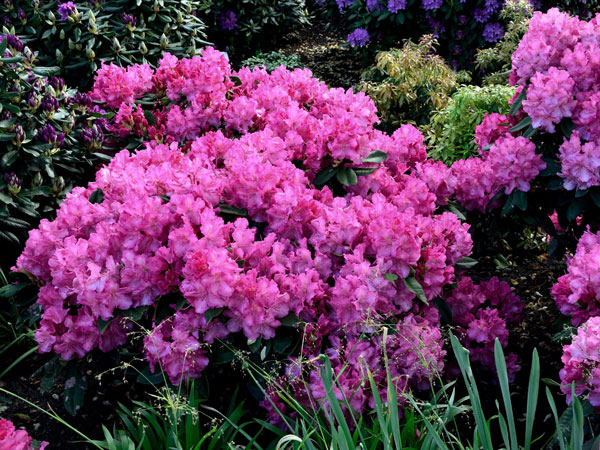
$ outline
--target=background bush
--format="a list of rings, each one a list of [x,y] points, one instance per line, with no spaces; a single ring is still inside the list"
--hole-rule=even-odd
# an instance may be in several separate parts
[[[504,33],[504,26],[498,15],[503,2],[499,0],[467,0],[463,2],[438,0],[321,0],[330,18],[339,11],[347,22],[348,31],[354,33],[359,29],[369,37],[356,45],[363,45],[369,40],[385,48],[397,44],[401,39],[414,38],[427,33],[432,34],[443,43],[440,52],[453,67],[472,67],[472,59],[476,49],[499,40]],[[352,43],[354,39],[352,33],[348,39]]]
[[[376,65],[363,72],[362,80],[357,89],[366,93],[375,101],[381,119],[383,128],[392,130],[398,127],[401,123],[412,122],[425,125],[434,111],[444,108],[450,100],[450,96],[459,86],[461,81],[469,81],[469,75],[464,72],[457,73],[439,56],[434,53],[437,42],[430,34],[421,38],[418,43],[406,41],[401,49],[392,49],[377,54]]]
[[[65,86],[64,79],[46,75],[56,72],[56,68],[46,68],[37,66],[33,63],[35,56],[29,48],[24,46],[18,37],[11,35],[0,42],[0,53],[5,55],[0,61],[0,169],[2,176],[0,180],[0,238],[4,249],[8,242],[14,250],[18,249],[26,230],[33,227],[42,217],[51,217],[67,192],[74,186],[88,182],[100,160],[108,158],[102,153],[104,141],[103,119],[98,119],[102,111],[93,106],[89,97]]]
[[[155,66],[164,51],[180,56],[191,56],[205,45],[204,22],[194,14],[201,5],[199,0],[99,0],[60,3],[54,0],[35,1],[9,0],[0,4],[0,11],[5,26],[13,27],[10,33],[19,35],[33,49],[39,51],[40,62],[47,65],[60,64],[62,74],[71,85],[90,87],[94,73],[100,66],[101,61],[125,65],[136,63],[149,63]]]
[[[296,25],[303,25],[308,24],[309,14],[304,0],[207,0],[202,2],[200,16],[209,26],[209,36],[211,40],[226,48],[227,52],[249,56],[254,52],[248,52],[248,48],[251,44],[256,49],[266,44],[271,46],[278,36],[282,36],[281,30],[291,28]]]
[[[474,141],[476,126],[480,124],[486,113],[497,113],[506,114],[509,110],[509,100],[514,96],[515,88],[505,85],[492,85],[483,87],[473,86],[464,86],[459,88],[445,108],[434,114],[430,122],[425,128],[425,133],[428,141],[429,153],[433,158],[449,163],[477,154],[477,146]]]
[[[243,60],[240,65],[244,67],[254,68],[255,66],[264,67],[269,73],[276,69],[282,65],[290,70],[297,68],[303,68],[305,67],[298,55],[287,55],[277,52],[269,52],[265,53],[259,52],[254,56]]]

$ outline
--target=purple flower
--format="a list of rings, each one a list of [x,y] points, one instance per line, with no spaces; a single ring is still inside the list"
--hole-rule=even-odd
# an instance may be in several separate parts
[[[482,34],[483,37],[487,42],[492,43],[499,41],[504,35],[504,30],[503,26],[499,23],[491,22],[486,24]]]
[[[121,16],[123,23],[131,30],[132,30],[136,27],[137,21],[136,17],[135,16],[131,14],[127,14],[123,11]]]
[[[218,16],[219,25],[222,29],[231,31],[237,27],[237,16],[233,11],[229,10],[224,13]]]
[[[380,4],[380,0],[366,0],[366,6],[369,11],[377,10],[381,9],[382,5]]]
[[[71,1],[69,1],[59,5],[58,10],[59,15],[60,13],[60,20],[66,20],[71,16],[77,11],[76,5]]]
[[[53,126],[48,124],[41,128],[36,136],[36,140],[42,143],[47,144],[54,144],[55,148],[59,147],[63,145],[64,141],[65,133],[60,133],[57,135],[55,130]]]
[[[96,150],[101,149],[104,139],[104,135],[101,127],[95,124],[88,128],[84,128],[81,132],[81,136],[82,140],[87,148],[91,150]]]
[[[23,9],[19,8],[17,15],[17,17],[21,22],[23,25],[27,23],[28,18],[27,15]]]
[[[445,32],[445,28],[442,23],[435,20],[431,17],[428,17],[428,24],[431,31],[431,33],[436,39],[440,37],[441,34]]]
[[[82,110],[82,112],[86,112],[85,111],[93,106],[93,103],[91,99],[88,94],[80,92],[77,92],[73,97],[71,101],[73,105],[74,104],[77,105],[78,109]]]
[[[13,127],[12,131],[15,135],[13,138],[12,142],[18,147],[20,147],[23,141],[25,140],[26,136],[25,131],[21,125],[17,123]]]
[[[336,0],[337,5],[339,10],[341,11],[346,7],[350,6],[351,5],[353,0]]]
[[[63,78],[53,76],[48,78],[48,82],[53,88],[57,93],[63,91],[65,87],[65,83]]]
[[[388,0],[388,3],[387,8],[390,13],[396,13],[401,10],[404,10],[406,7],[406,0]]]
[[[487,10],[479,8],[475,10],[474,14],[474,18],[477,22],[481,23],[485,23],[491,16],[491,15],[488,10]]]
[[[428,10],[435,10],[439,9],[442,5],[443,4],[443,0],[422,0],[422,5],[423,9]]]
[[[7,184],[8,192],[12,195],[16,195],[20,192],[21,188],[21,181],[14,172],[12,173],[5,173],[4,177],[5,181]]]
[[[459,41],[464,39],[466,35],[465,31],[463,30],[457,30],[455,36],[455,40]]]
[[[461,25],[466,25],[468,19],[466,15],[460,15],[458,18],[458,24]]]
[[[49,117],[50,116],[56,112],[59,108],[59,103],[57,99],[52,95],[50,94],[46,94],[43,98],[41,102],[41,107],[42,111],[46,113]]]
[[[347,40],[352,47],[358,46],[360,47],[364,46],[369,42],[370,38],[369,34],[367,30],[363,28],[358,28],[348,35]]]
[[[12,47],[15,50],[19,52],[22,51],[24,46],[23,43],[19,37],[15,35],[8,34],[6,37],[8,42],[8,46]]]

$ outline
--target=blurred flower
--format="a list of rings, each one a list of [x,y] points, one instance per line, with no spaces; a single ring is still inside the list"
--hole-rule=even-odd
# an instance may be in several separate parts
[[[367,30],[363,28],[358,28],[348,35],[347,40],[352,47],[358,46],[359,47],[363,47],[369,42],[370,38],[369,34]]]

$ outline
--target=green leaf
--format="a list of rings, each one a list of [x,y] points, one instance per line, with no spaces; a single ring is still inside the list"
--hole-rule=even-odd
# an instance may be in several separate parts
[[[364,176],[369,175],[376,171],[379,168],[375,167],[371,167],[369,168],[355,168],[353,169],[357,176]]]
[[[123,317],[129,318],[135,322],[137,322],[141,320],[145,313],[149,308],[149,306],[142,306],[132,309],[126,310],[121,313]]]
[[[536,129],[531,126],[529,126],[522,136],[525,138],[531,138],[537,131],[537,129]]]
[[[387,153],[383,151],[379,150],[376,150],[372,152],[367,156],[361,160],[365,163],[381,163],[385,161],[388,157]]]
[[[97,326],[98,330],[99,330],[102,336],[112,321],[112,319],[107,320],[99,319],[98,318]]]
[[[15,295],[20,291],[26,286],[28,285],[25,284],[9,284],[0,288],[0,298],[9,298]]]
[[[83,404],[85,391],[87,384],[85,377],[81,374],[76,366],[73,363],[70,368],[65,382],[64,399],[64,406],[68,413],[74,416]]]
[[[104,198],[104,194],[102,190],[102,189],[99,188],[94,191],[91,194],[89,198],[90,203],[95,204],[99,204],[103,202]]]
[[[32,71],[38,75],[43,76],[51,76],[56,74],[60,72],[60,67],[56,66],[51,66],[53,67],[37,67],[32,69]]]
[[[394,282],[398,280],[399,276],[393,273],[386,273],[384,276],[384,278],[385,280]]]
[[[571,118],[563,118],[559,124],[559,126],[564,135],[567,139],[570,139],[573,131],[575,128],[575,126]]]
[[[468,257],[463,257],[457,262],[455,266],[462,269],[470,268],[478,264],[478,260]]]
[[[238,216],[245,217],[249,216],[247,210],[224,204],[219,204],[219,207],[220,213],[224,214],[228,214]]]
[[[230,75],[230,79],[234,84],[236,86],[241,86],[243,84],[241,79],[237,76],[232,75],[231,77]]]
[[[513,202],[515,206],[516,206],[524,212],[527,208],[527,195],[525,192],[518,190],[512,192],[511,196],[513,197]]]
[[[572,200],[567,210],[567,215],[566,213],[567,220],[572,221],[576,219],[584,210],[588,202],[587,198],[584,197],[580,198],[576,198]]]
[[[529,117],[525,117],[525,118],[521,120],[518,124],[509,129],[509,132],[512,133],[522,130],[530,126],[533,120]]]
[[[451,309],[448,303],[443,299],[437,296],[432,302],[433,304],[439,312],[442,320],[442,324],[447,325],[451,325],[453,322],[453,314]]]
[[[600,208],[600,190],[598,189],[592,188],[590,191],[590,196],[597,207]]]
[[[3,39],[0,43],[0,54],[3,54],[7,47],[8,41],[7,39]]]
[[[338,171],[339,167],[334,168],[332,167],[327,167],[318,173],[315,178],[313,182],[315,186],[319,185],[323,185],[327,183]]]
[[[515,116],[519,111],[521,108],[522,103],[526,98],[526,90],[524,87],[511,106],[509,113],[511,116]]]
[[[419,282],[415,279],[414,273],[408,277],[403,279],[404,284],[409,291],[415,294],[419,300],[426,304],[428,303],[427,299],[424,292],[423,288]]]
[[[15,136],[15,134],[13,133],[0,133],[0,142],[4,142],[11,141]]]
[[[338,171],[336,177],[339,182],[343,185],[347,186],[351,186],[356,185],[358,181],[357,176],[353,169],[344,167]]]
[[[287,316],[278,319],[282,326],[289,327],[295,327],[299,322],[298,318],[293,313],[289,313]]]
[[[204,314],[206,321],[207,324],[214,318],[216,317],[223,312],[225,308],[213,308],[208,310],[204,313]]]
[[[16,150],[12,150],[3,155],[3,156],[0,160],[0,165],[4,168],[10,167],[17,159],[18,155],[18,153]]]

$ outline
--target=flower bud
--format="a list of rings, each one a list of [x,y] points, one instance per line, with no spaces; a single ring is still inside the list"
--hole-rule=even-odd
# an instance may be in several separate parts
[[[178,24],[182,24],[183,22],[183,17],[181,11],[178,10],[177,12],[177,16],[176,20]]]
[[[119,53],[121,50],[121,46],[119,40],[115,37],[113,37],[112,42],[112,48],[115,53]]]
[[[18,124],[15,124],[12,131],[15,135],[12,140],[13,144],[20,148],[22,144],[26,137],[25,131],[21,125],[17,123]]]
[[[168,47],[169,43],[167,36],[163,33],[160,38],[160,44],[161,48],[165,49]]]
[[[7,188],[10,195],[14,196],[18,194],[21,190],[21,181],[14,172],[12,173],[5,173],[4,177],[7,184]]]
[[[61,29],[59,34],[59,38],[62,40],[64,40],[66,36],[65,33],[64,29]]]
[[[86,56],[90,61],[93,60],[94,60],[95,56],[95,51],[94,53],[93,49],[88,47],[86,50]]]
[[[53,194],[57,196],[61,194],[64,189],[65,185],[65,182],[62,176],[58,176],[60,177],[55,178],[53,182],[52,189]]]
[[[43,182],[43,178],[40,172],[36,172],[32,180],[31,185],[33,187],[37,187],[41,186]]]
[[[153,6],[153,11],[154,13],[158,13],[160,10],[160,6],[157,0],[155,0]]]
[[[139,48],[142,55],[146,55],[148,52],[148,50],[146,44],[143,42],[142,41]]]

